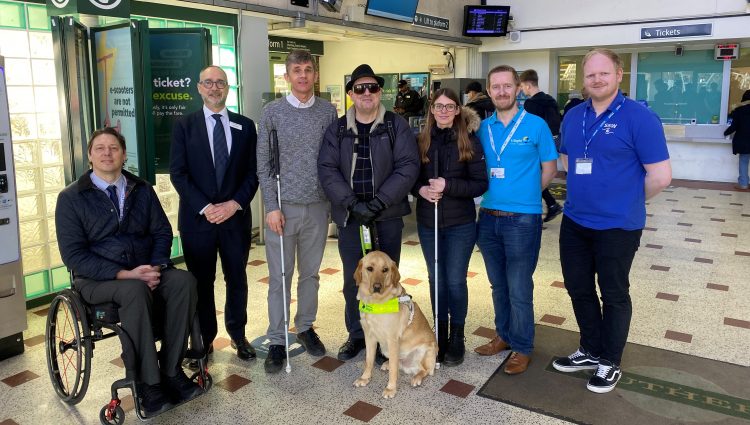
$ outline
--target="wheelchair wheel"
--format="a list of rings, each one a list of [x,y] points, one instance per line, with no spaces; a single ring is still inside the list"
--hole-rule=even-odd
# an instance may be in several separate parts
[[[107,403],[100,411],[99,419],[102,425],[120,425],[124,423],[125,414],[123,409],[118,405],[113,408]]]
[[[50,306],[46,326],[46,353],[48,370],[52,384],[59,397],[68,404],[73,405],[81,401],[85,395],[89,383],[92,351],[92,344],[86,311],[77,294],[69,290],[64,290],[54,298]]]

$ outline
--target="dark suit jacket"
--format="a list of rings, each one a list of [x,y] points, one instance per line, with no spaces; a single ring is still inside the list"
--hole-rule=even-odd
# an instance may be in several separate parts
[[[221,189],[217,187],[214,168],[203,110],[202,109],[188,115],[176,123],[173,130],[170,163],[170,172],[171,180],[180,197],[178,223],[178,227],[181,232],[198,232],[216,230],[215,225],[208,222],[200,212],[207,204],[235,200],[241,207],[233,217],[220,225],[228,228],[249,231],[252,227],[250,205],[258,187],[256,156],[257,136],[255,126],[251,119],[229,111],[229,122],[241,125],[241,130],[231,127],[232,143],[228,166]]]

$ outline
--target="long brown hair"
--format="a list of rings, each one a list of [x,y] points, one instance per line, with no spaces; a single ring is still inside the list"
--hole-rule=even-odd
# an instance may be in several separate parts
[[[470,161],[473,155],[472,145],[467,127],[467,124],[461,111],[460,103],[457,94],[452,90],[448,88],[442,88],[435,91],[430,102],[427,118],[427,122],[423,130],[418,136],[418,140],[421,162],[426,163],[430,162],[427,155],[431,145],[431,132],[436,123],[433,112],[433,106],[437,99],[444,96],[455,102],[457,108],[459,108],[459,114],[454,117],[452,128],[456,136],[459,152],[459,161]]]

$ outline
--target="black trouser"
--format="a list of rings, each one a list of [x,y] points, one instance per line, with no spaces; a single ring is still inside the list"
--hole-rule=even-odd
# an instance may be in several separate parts
[[[136,365],[136,381],[154,385],[160,383],[160,375],[173,376],[177,373],[186,351],[189,330],[195,311],[196,297],[196,281],[190,272],[177,269],[170,269],[162,271],[160,284],[152,292],[143,280],[121,280],[97,281],[86,279],[76,279],[75,284],[84,301],[90,304],[113,302],[119,305],[118,311],[121,327],[132,342],[134,353],[128,350],[129,344],[123,342],[123,359],[126,364]],[[153,330],[155,322],[160,329],[162,340],[160,353],[157,355]]]
[[[545,188],[542,192],[542,197],[547,207],[549,208],[555,205],[556,204],[556,200],[552,194],[550,192],[548,188]]]
[[[361,326],[359,308],[357,297],[358,289],[354,280],[354,273],[359,261],[363,257],[359,233],[359,224],[353,222],[344,227],[339,227],[338,246],[343,267],[344,279],[343,292],[345,300],[345,322],[350,338],[363,339],[364,333]],[[379,244],[379,250],[385,252],[398,264],[400,260],[400,256],[402,240],[403,220],[399,218],[376,222]]]
[[[580,341],[581,347],[592,354],[619,365],[627,338],[632,314],[632,305],[629,293],[629,272],[636,252],[639,246],[642,230],[629,231],[620,229],[596,230],[584,227],[565,216],[562,221],[559,242],[562,271],[566,288],[570,296],[581,336]],[[602,302],[600,306],[595,286],[595,275],[597,276]]]
[[[247,310],[248,290],[246,268],[250,247],[250,231],[225,228],[221,227],[211,232],[182,232],[181,236],[185,261],[188,268],[195,276],[198,283],[198,299],[197,308],[204,345],[207,350],[217,334],[218,330],[216,314],[214,283],[216,278],[217,251],[220,258],[226,284],[226,296],[224,308],[224,319],[227,332],[234,341],[241,341],[245,336],[245,327],[247,323]]]

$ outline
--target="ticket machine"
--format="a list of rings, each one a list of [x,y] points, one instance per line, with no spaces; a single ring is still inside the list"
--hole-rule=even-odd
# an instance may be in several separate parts
[[[27,327],[24,283],[23,278],[20,250],[20,238],[15,173],[13,159],[10,120],[7,94],[4,58],[0,55],[0,242],[0,301],[0,360],[19,354],[24,351],[23,332]]]

